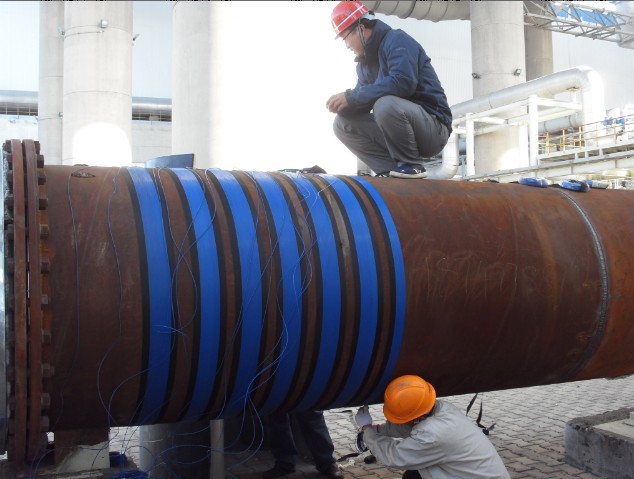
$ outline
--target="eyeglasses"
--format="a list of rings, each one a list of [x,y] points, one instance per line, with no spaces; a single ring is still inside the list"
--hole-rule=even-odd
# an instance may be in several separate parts
[[[354,28],[351,28],[350,30],[345,36],[341,37],[342,42],[344,42],[344,44],[346,40],[354,30]]]

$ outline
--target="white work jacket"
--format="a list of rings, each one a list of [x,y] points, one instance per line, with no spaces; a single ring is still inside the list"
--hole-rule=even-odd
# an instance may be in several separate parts
[[[364,432],[364,441],[377,460],[388,466],[406,470],[417,470],[423,479],[510,479],[509,474],[495,448],[486,435],[462,412],[449,402],[437,400],[433,414],[417,423],[398,424],[390,423],[366,428]]]

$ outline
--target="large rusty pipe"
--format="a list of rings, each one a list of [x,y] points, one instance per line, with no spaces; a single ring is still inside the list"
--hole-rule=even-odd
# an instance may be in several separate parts
[[[587,193],[504,184],[212,170],[45,166],[36,143],[15,141],[5,143],[5,266],[8,369],[5,390],[10,405],[8,450],[15,461],[35,457],[39,432],[219,418],[247,413],[310,408],[328,408],[380,402],[385,383],[398,374],[422,374],[444,395],[625,375],[634,372],[634,292],[632,240],[634,236],[634,193],[620,190],[594,190]]]

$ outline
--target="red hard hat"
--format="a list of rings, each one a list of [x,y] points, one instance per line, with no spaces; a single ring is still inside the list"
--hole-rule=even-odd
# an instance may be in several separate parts
[[[360,1],[342,1],[336,5],[331,14],[331,22],[337,36],[338,36],[362,17],[370,10]]]

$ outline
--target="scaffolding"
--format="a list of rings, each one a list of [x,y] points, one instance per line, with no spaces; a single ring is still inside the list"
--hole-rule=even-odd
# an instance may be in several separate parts
[[[615,9],[611,2],[602,2],[602,9],[582,4],[585,2],[561,1],[524,1],[524,14],[525,24],[533,27],[577,36],[614,42],[626,48],[632,48],[634,44],[634,31],[632,27],[634,23],[634,17]]]

